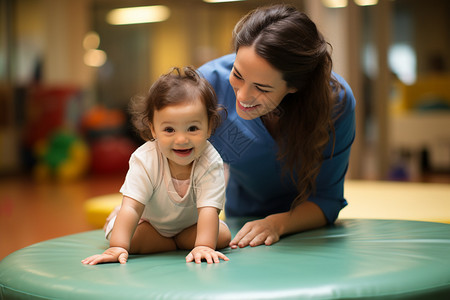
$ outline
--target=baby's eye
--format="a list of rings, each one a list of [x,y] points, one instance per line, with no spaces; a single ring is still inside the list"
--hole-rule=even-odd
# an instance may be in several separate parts
[[[167,127],[162,130],[168,133],[172,133],[176,131],[171,127]]]
[[[196,126],[190,126],[188,129],[189,132],[193,132],[198,130],[200,129]]]

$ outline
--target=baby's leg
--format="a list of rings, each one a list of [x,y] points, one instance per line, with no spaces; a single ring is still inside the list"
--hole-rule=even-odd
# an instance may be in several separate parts
[[[195,224],[185,229],[181,232],[174,238],[176,245],[179,249],[189,250],[194,249],[197,232],[197,224]],[[220,249],[228,247],[231,240],[231,235],[230,231],[228,227],[224,222],[220,221],[219,224],[219,230],[217,244],[216,249]]]
[[[165,237],[159,234],[149,222],[143,222],[137,226],[135,233],[132,238],[129,252],[133,254],[144,254],[162,252],[171,251],[177,249],[174,239]]]

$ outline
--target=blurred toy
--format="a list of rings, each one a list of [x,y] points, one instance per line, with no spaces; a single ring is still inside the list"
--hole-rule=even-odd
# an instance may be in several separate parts
[[[109,109],[102,106],[95,106],[84,115],[82,121],[82,130],[89,144],[91,152],[91,173],[104,175],[106,174],[121,173],[125,174],[128,169],[128,162],[131,155],[137,147],[136,143],[127,136],[126,128],[127,128],[125,112],[117,109]]]
[[[37,143],[42,140],[49,139],[51,134],[63,127],[68,128],[77,129],[81,114],[81,109],[83,97],[81,90],[75,87],[65,86],[36,86],[29,90],[25,105],[26,105],[24,133],[23,137],[25,145],[31,148]]]
[[[58,180],[65,181],[77,179],[83,176],[89,168],[90,157],[88,147],[84,141],[75,134],[65,131],[57,131],[51,135],[49,139],[37,142],[34,149],[37,159],[33,172],[36,179],[43,180],[54,178]]]
[[[82,130],[88,140],[92,141],[105,136],[118,135],[123,135],[126,124],[126,119],[125,115],[122,111],[114,109],[109,109],[102,106],[95,106],[86,112],[82,118],[81,125]]]
[[[131,140],[125,137],[104,137],[91,143],[91,153],[92,163],[91,161],[92,172],[96,174],[102,174],[121,173],[125,174],[128,169],[128,162],[131,155],[137,147]]]

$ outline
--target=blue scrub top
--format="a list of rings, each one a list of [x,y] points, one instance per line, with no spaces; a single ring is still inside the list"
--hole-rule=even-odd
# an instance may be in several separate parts
[[[280,162],[277,158],[278,147],[275,141],[265,127],[260,118],[245,120],[238,116],[235,105],[236,101],[234,92],[229,82],[229,77],[235,58],[235,54],[230,54],[209,62],[199,68],[199,72],[211,83],[217,93],[219,104],[225,106],[228,114],[210,140],[221,155],[225,163],[230,165],[230,176],[226,194],[225,212],[227,216],[241,216],[264,217],[271,214],[288,211],[298,192],[289,175],[284,171]],[[324,152],[324,160],[316,180],[316,192],[309,197],[309,201],[316,203],[322,210],[329,223],[333,223],[336,219],[340,210],[348,204],[343,196],[343,183],[348,166],[350,150],[355,136],[355,100],[352,92],[346,81],[337,74],[333,74],[344,87],[339,97],[341,102],[346,97],[345,107],[339,118],[335,123],[335,131],[336,137],[334,153],[331,159],[332,139]]]

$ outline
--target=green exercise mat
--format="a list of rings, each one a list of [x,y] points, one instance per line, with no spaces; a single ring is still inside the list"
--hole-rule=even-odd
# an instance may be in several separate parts
[[[103,251],[108,245],[101,230],[97,230],[63,237],[35,244],[12,253],[0,262],[0,299],[206,299],[354,299],[359,298],[382,299],[450,299],[450,224],[393,220],[349,220],[338,220],[334,226],[288,236],[272,246],[263,246],[224,250],[230,261],[217,264],[198,264],[185,262],[186,250],[150,255],[132,255],[126,265],[116,263],[92,266],[84,265],[80,262],[83,258]],[[243,220],[227,220],[234,235],[243,224]]]

